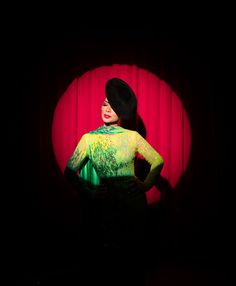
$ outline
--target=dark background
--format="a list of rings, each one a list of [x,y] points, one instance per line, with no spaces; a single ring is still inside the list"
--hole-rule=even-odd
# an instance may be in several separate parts
[[[233,257],[234,244],[233,233],[233,196],[234,192],[232,148],[233,124],[233,109],[234,91],[231,87],[231,65],[233,58],[232,35],[224,31],[210,26],[191,28],[191,32],[173,28],[166,32],[153,25],[139,28],[92,28],[80,27],[76,32],[32,33],[25,32],[13,38],[14,48],[10,50],[16,71],[12,84],[17,90],[8,97],[12,114],[8,118],[8,164],[7,180],[11,197],[8,212],[12,259],[10,264],[18,281],[33,283],[52,269],[56,278],[57,269],[69,266],[64,261],[74,261],[78,251],[77,239],[78,213],[76,196],[61,174],[54,158],[51,143],[51,126],[54,109],[63,92],[72,80],[90,69],[115,63],[122,64],[133,64],[146,69],[165,81],[175,90],[182,101],[190,120],[192,135],[192,148],[189,166],[186,173],[174,190],[157,205],[150,210],[150,241],[148,249],[152,263],[165,260],[219,270],[225,272],[230,272],[231,268],[230,258]]]

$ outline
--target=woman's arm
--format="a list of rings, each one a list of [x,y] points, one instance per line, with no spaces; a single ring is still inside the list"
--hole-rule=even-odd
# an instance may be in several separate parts
[[[64,172],[64,174],[69,181],[76,187],[79,187],[80,185],[80,181],[77,173],[87,157],[87,144],[86,137],[84,134],[81,139],[77,145],[72,155],[66,165]]]
[[[164,164],[164,161],[162,157],[138,132],[136,132],[136,136],[137,152],[138,153],[143,156],[143,157],[150,165],[150,170],[148,174],[143,182],[147,190],[154,186],[159,176]]]

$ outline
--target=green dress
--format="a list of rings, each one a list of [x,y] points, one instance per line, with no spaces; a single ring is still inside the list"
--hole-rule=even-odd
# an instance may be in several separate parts
[[[85,207],[88,217],[92,212],[92,222],[99,217],[99,226],[103,225],[106,233],[113,233],[113,239],[116,232],[116,238],[123,232],[123,237],[127,238],[127,231],[130,233],[135,221],[139,223],[142,220],[140,215],[145,208],[146,200],[144,190],[148,190],[154,185],[163,165],[163,158],[137,131],[129,130],[119,126],[102,126],[97,129],[83,135],[76,147],[65,168],[74,173],[77,177],[84,192],[88,194],[95,194],[96,201]],[[150,164],[150,170],[143,183],[135,176],[135,159],[138,153]],[[103,194],[104,196],[96,196],[98,194]]]
[[[149,189],[154,185],[163,164],[163,159],[159,153],[136,131],[126,129],[119,126],[102,126],[97,129],[83,135],[67,164],[67,167],[77,173],[80,169],[79,175],[82,179],[87,180],[94,186],[99,185],[101,179],[108,178],[135,177],[134,161],[138,152],[150,165],[150,171],[144,182],[145,186]]]

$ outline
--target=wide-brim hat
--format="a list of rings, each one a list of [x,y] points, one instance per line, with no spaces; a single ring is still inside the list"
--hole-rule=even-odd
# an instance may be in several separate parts
[[[135,113],[137,106],[137,99],[135,95],[135,94],[131,88],[125,81],[120,79],[121,78],[110,78],[106,83],[105,92],[106,90],[106,96],[110,105],[117,115],[123,119],[131,119],[135,114]]]

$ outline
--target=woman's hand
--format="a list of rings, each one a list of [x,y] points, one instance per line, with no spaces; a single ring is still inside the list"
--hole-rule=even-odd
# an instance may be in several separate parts
[[[137,179],[138,189],[139,189],[143,192],[147,192],[149,189],[145,184],[144,182],[139,179]]]

